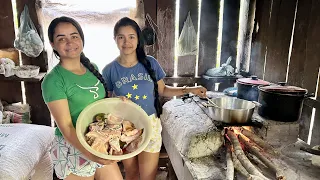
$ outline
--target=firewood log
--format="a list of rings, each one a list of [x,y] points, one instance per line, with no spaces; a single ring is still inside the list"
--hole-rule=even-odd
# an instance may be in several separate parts
[[[234,149],[234,152],[237,158],[241,163],[243,166],[250,174],[258,176],[264,179],[268,179],[253,165],[245,155],[238,140],[238,139],[234,133],[230,130],[229,131],[228,129],[227,134],[230,140],[233,145]]]
[[[258,176],[252,175],[251,175],[246,179],[249,180],[264,180],[264,179]]]
[[[226,180],[233,180],[234,178],[234,166],[233,162],[231,158],[231,152],[230,145],[226,145],[227,149],[226,155],[227,167]]]
[[[247,153],[246,155],[251,162],[256,166],[258,167],[256,168],[259,168],[264,175],[269,178],[272,178],[274,175],[273,171],[264,164],[263,163],[259,158],[254,155],[250,153]]]
[[[261,138],[250,131],[246,129],[241,127],[240,129],[241,133],[247,137],[262,148],[263,149],[269,153],[273,155],[277,155],[278,154],[274,149],[272,146],[267,143],[262,139]]]
[[[240,142],[243,143],[248,150],[248,151],[252,153],[256,156],[269,168],[275,173],[276,173],[276,176],[277,180],[285,180],[285,176],[283,174],[282,170],[275,166],[273,162],[268,159],[260,153],[258,148],[256,147],[251,143],[244,139],[245,136],[240,134],[239,137]]]
[[[231,151],[232,158],[234,166],[234,168],[247,178],[251,177],[250,176],[250,175],[246,169],[245,169],[241,163],[237,158],[233,151]]]

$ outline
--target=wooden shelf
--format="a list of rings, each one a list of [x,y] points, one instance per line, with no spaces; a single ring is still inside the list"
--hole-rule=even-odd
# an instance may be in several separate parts
[[[20,78],[14,75],[15,76],[5,77],[4,75],[0,75],[0,81],[14,81],[19,82],[23,81],[28,82],[39,82],[43,79],[46,74],[45,72],[41,72],[38,74],[39,75],[33,78]]]

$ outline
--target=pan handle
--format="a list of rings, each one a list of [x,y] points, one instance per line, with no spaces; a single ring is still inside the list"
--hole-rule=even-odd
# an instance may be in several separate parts
[[[256,101],[250,101],[255,104],[256,107],[261,107],[262,105],[262,104]]]
[[[311,93],[309,94],[305,94],[304,97],[307,98],[311,97],[315,97],[315,93]]]

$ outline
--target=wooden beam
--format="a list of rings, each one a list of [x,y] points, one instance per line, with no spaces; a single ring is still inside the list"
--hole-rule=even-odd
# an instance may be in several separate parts
[[[320,143],[320,130],[319,132],[320,126],[320,69],[319,67],[318,85],[317,99],[317,105],[315,115],[313,128],[311,140],[311,145],[319,145]],[[318,7],[319,7],[319,3],[315,6]]]
[[[289,67],[288,78],[288,84],[297,86],[302,87],[303,85],[303,80],[309,77],[306,77],[308,71],[305,68],[307,67],[304,65],[308,63],[307,56],[307,46],[308,28],[310,19],[312,4],[312,0],[299,0],[297,8],[295,24],[293,41],[292,50]]]
[[[254,23],[256,7],[256,0],[247,0],[242,2],[244,2],[244,3],[242,8],[246,9],[240,14],[241,19],[243,19],[243,26],[240,22],[239,26],[240,26],[238,43],[240,43],[240,45],[237,53],[237,57],[240,62],[240,71],[249,72],[250,57],[251,51],[252,36],[254,28]],[[239,40],[242,39],[242,41]]]
[[[272,9],[269,28],[268,31],[268,38],[267,51],[265,71],[265,80],[276,83],[279,82],[284,82],[286,79],[287,66],[288,64],[289,50],[291,39],[293,27],[294,18],[296,6],[296,0],[289,0],[291,1],[283,0],[276,0],[278,1],[273,1],[272,5]]]
[[[33,124],[37,124],[51,126],[51,118],[50,113],[46,105],[43,100],[42,96],[41,87],[41,81],[37,82],[25,82],[25,91],[26,99],[27,103],[31,106],[31,119]],[[29,9],[30,16],[40,36],[43,40],[42,28],[38,18],[36,4],[36,0],[16,0],[17,9],[17,13],[19,17],[24,8],[25,5],[27,5]],[[40,67],[40,72],[47,72],[48,68],[48,64],[46,52],[44,50],[39,56],[35,58],[29,57],[23,54],[22,55],[22,60],[23,64],[29,64],[36,65]]]
[[[164,80],[166,84],[171,84],[178,83],[180,86],[193,84],[197,83],[201,83],[202,82],[201,78],[197,77],[199,78],[193,77],[165,77]]]
[[[240,1],[238,0],[224,0],[223,21],[222,43],[221,46],[221,55],[220,64],[222,64],[226,62],[229,56],[232,56],[231,66],[236,67],[237,44],[238,40],[239,20],[240,5]]]
[[[160,41],[159,45],[158,56],[158,60],[160,64],[166,73],[167,76],[173,76],[174,72],[174,62],[175,34],[175,1],[173,0],[161,0],[157,1],[157,24],[159,28],[158,40]]]
[[[315,108],[320,111],[320,98],[316,99],[311,98],[307,98],[304,100],[304,104],[310,107]],[[319,94],[318,96],[320,96]]]
[[[215,67],[216,63],[216,59],[218,31],[219,15],[219,11],[220,1],[214,0],[216,1],[208,0],[202,0],[201,8],[200,29],[200,33],[199,46],[198,69],[198,75],[200,76],[204,74],[208,69],[213,68]]]
[[[0,75],[0,80],[3,81],[19,82],[23,81],[28,82],[39,82],[43,79],[46,74],[47,73],[42,73],[44,72],[40,73],[35,77],[33,78],[20,78],[15,75],[14,76],[6,77],[2,76],[4,75]]]
[[[264,75],[264,70],[265,60],[266,48],[268,39],[267,34],[269,26],[270,13],[271,9],[271,4],[272,0],[258,0],[256,5],[255,18],[254,30],[252,36],[252,44],[250,62],[249,70],[250,74],[255,75],[262,79]]]

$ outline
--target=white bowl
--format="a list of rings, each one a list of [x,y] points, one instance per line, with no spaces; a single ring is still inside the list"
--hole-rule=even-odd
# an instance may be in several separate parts
[[[86,107],[80,114],[77,120],[76,127],[76,133],[79,140],[83,147],[94,155],[104,159],[115,160],[122,160],[130,158],[136,156],[146,148],[151,138],[152,132],[152,128],[150,120],[148,116],[144,110],[139,106],[133,102],[129,101],[124,102],[118,98],[107,98],[95,102]],[[87,131],[89,124],[93,122],[93,117],[99,113],[111,113],[115,115],[123,118],[130,121],[134,124],[136,128],[140,129],[143,128],[142,140],[139,145],[137,150],[128,154],[120,155],[110,155],[104,154],[95,150],[89,146],[85,139],[85,134]]]
[[[39,66],[29,65],[20,65],[22,66],[17,66],[13,68],[15,75],[21,78],[31,78],[36,77],[39,73],[40,68]]]

